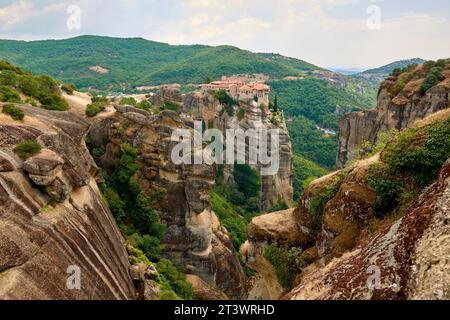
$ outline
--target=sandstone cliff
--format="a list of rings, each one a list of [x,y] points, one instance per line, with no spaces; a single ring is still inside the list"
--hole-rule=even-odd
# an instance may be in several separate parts
[[[450,263],[448,259],[450,252],[450,233],[448,227],[448,222],[450,218],[450,158],[442,169],[438,181],[423,192],[410,208],[407,215],[386,228],[370,240],[339,258],[334,260],[322,269],[313,265],[301,280],[301,284],[285,297],[291,299],[437,299],[446,300],[450,299]]]
[[[97,169],[83,141],[90,125],[81,118],[71,113],[49,111],[29,106],[22,106],[25,113],[25,122],[12,121],[8,116],[0,114],[0,295],[1,299],[136,299],[136,291],[130,276],[128,258],[123,239],[109,210],[104,203],[95,181]],[[42,151],[24,161],[17,156],[14,149],[22,140],[35,140],[41,145]],[[80,270],[80,290],[66,285],[73,271]]]
[[[99,161],[103,168],[113,168],[117,159],[117,151],[122,143],[128,143],[138,149],[140,155],[138,160],[139,170],[136,177],[145,193],[150,195],[153,190],[164,190],[164,196],[156,206],[163,223],[167,225],[167,232],[164,240],[164,255],[177,264],[185,267],[187,273],[198,277],[201,281],[192,281],[196,284],[203,283],[222,289],[231,298],[240,298],[244,296],[246,279],[227,232],[220,224],[210,207],[209,191],[215,186],[215,167],[204,164],[198,165],[176,165],[170,159],[172,148],[178,143],[171,140],[172,132],[176,129],[182,128],[190,130],[193,126],[192,120],[183,119],[175,112],[167,110],[156,116],[142,110],[125,106],[116,106],[117,112],[113,115],[93,124],[90,133],[93,147],[103,147],[106,151]]]
[[[442,74],[443,80],[428,90],[424,93],[419,89],[425,80],[428,72],[423,64],[412,70],[409,70],[397,76],[392,76],[382,83],[379,91],[377,107],[373,110],[365,112],[351,113],[345,116],[340,123],[339,146],[337,156],[337,167],[341,168],[358,157],[358,151],[364,142],[375,143],[380,133],[395,129],[401,130],[410,126],[416,121],[436,112],[449,107],[450,83],[450,63],[447,64]]]
[[[241,250],[241,254],[247,265],[260,273],[249,293],[268,299],[274,298],[301,299],[449,299],[449,231],[447,226],[449,217],[450,165],[450,109],[445,109],[414,123],[411,128],[399,134],[385,146],[382,153],[356,163],[312,182],[303,195],[296,209],[264,215],[253,219],[248,229],[248,241]],[[395,197],[395,201],[388,214],[379,212],[379,199],[386,193],[395,192],[395,178],[402,184]],[[290,277],[293,290],[281,285],[280,271],[289,269],[299,258],[301,263],[289,272],[298,273],[296,278]],[[275,245],[284,255],[282,264],[268,263],[267,249]],[[429,175],[436,182],[425,189],[419,186],[416,173]],[[432,169],[414,163],[427,162],[437,158]],[[373,171],[382,167],[386,171]],[[289,254],[293,248],[296,256]],[[382,183],[377,186],[374,180]]]
[[[289,134],[284,121],[276,125],[270,122],[272,114],[267,108],[263,110],[255,104],[240,102],[239,106],[241,114],[235,114],[231,116],[223,110],[224,107],[216,100],[212,94],[200,93],[192,93],[184,96],[183,111],[191,114],[193,118],[203,120],[210,127],[217,128],[225,133],[227,129],[241,130],[245,131],[253,129],[268,129],[266,130],[279,129],[279,134],[280,144],[279,149],[280,163],[278,172],[274,175],[262,176],[262,210],[270,210],[281,199],[290,207],[293,201],[293,189],[292,185],[293,165],[292,161],[293,155],[293,151]],[[233,166],[226,165],[225,168],[225,180],[232,179]],[[246,150],[248,157],[248,149],[249,139],[246,139]],[[259,172],[262,166],[258,165],[253,168]],[[268,143],[270,147],[270,140]]]

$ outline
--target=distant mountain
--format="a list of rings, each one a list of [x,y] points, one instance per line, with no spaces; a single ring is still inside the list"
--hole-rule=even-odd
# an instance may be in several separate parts
[[[415,59],[402,60],[393,62],[389,64],[378,68],[372,69],[367,70],[360,73],[365,75],[370,74],[377,74],[389,75],[394,69],[399,68],[403,68],[413,64],[421,64],[427,61],[420,58],[413,58]]]
[[[147,40],[140,38],[115,38],[95,36],[81,36],[64,40],[50,40],[26,42],[22,41],[0,40],[0,59],[5,59],[37,74],[47,74],[65,81],[75,83],[78,88],[85,89],[92,87],[104,91],[120,91],[129,90],[138,86],[151,85],[166,83],[204,83],[208,77],[219,78],[223,75],[263,73],[275,78],[300,75],[307,71],[322,69],[302,60],[269,53],[255,53],[230,46],[221,46],[215,47],[200,45],[185,45],[175,46]]]
[[[345,75],[351,75],[360,73],[364,71],[364,69],[358,68],[341,68],[337,67],[337,68],[332,67],[328,68],[328,69],[334,72],[339,73]]]
[[[427,60],[417,58],[405,60],[396,61],[384,66],[377,68],[367,70],[360,73],[355,74],[348,76],[354,81],[367,88],[369,88],[369,91],[373,91],[377,92],[380,84],[385,80],[394,69],[399,68],[404,68],[410,65],[415,64],[422,64]]]

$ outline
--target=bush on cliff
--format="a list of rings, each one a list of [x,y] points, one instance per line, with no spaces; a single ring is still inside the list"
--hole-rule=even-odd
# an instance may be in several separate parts
[[[0,101],[2,102],[21,103],[22,101],[19,94],[16,90],[9,88],[11,87],[5,86],[0,86]]]
[[[42,105],[42,108],[48,110],[62,111],[66,111],[70,108],[69,107],[68,103],[58,94],[54,93],[50,93],[46,94],[40,94],[39,99]]]
[[[22,109],[11,104],[7,104],[3,106],[2,113],[7,114],[13,119],[18,121],[22,121],[24,119],[25,115]]]
[[[24,140],[17,145],[14,151],[22,160],[26,160],[41,151],[41,145],[37,142],[33,140]]]
[[[85,112],[86,116],[89,117],[93,117],[97,115],[99,113],[104,111],[108,105],[109,103],[108,99],[105,97],[97,96],[93,96],[91,99],[91,104],[87,105]]]
[[[311,200],[310,208],[311,220],[312,229],[316,232],[320,231],[322,227],[324,210],[327,203],[335,197],[344,179],[347,177],[348,173],[344,171],[337,175],[334,179],[323,191],[319,193],[314,195]]]
[[[283,287],[283,288],[288,290],[292,288],[296,277],[300,272],[301,269],[305,264],[301,257],[302,251],[300,248],[293,248],[287,249],[273,244],[265,248],[264,252],[264,256],[273,266],[279,282]]]
[[[401,133],[392,143],[388,144],[382,155],[382,160],[397,173],[406,173],[412,177],[419,188],[425,187],[432,183],[436,178],[439,171],[444,162],[450,157],[450,119],[435,122],[423,128],[411,128]]]
[[[180,269],[175,267],[171,261],[166,259],[161,259],[156,265],[159,273],[164,277],[165,281],[162,281],[163,285],[162,288],[165,288],[164,284],[171,289],[180,297],[185,300],[193,300],[193,289],[191,284],[186,281],[186,277],[184,271]]]
[[[422,94],[425,94],[428,90],[436,85],[441,81],[444,79],[443,72],[443,68],[441,67],[432,67],[428,72],[425,79],[424,83],[422,85],[420,90]]]
[[[63,91],[70,95],[73,95],[74,91],[76,90],[76,88],[74,84],[63,84],[61,88]]]
[[[89,117],[93,117],[95,116],[106,109],[106,105],[102,103],[92,103],[88,105],[87,106],[85,112],[86,116]]]
[[[161,240],[165,233],[166,229],[164,225],[160,223],[158,215],[152,205],[166,193],[163,189],[156,190],[149,196],[145,195],[135,177],[138,167],[137,162],[139,153],[137,149],[125,143],[120,146],[120,158],[116,167],[109,175],[104,172],[105,183],[100,187],[105,199],[117,221],[123,234],[132,248],[130,258],[132,263],[144,262],[149,265],[154,261],[158,272],[156,281],[160,286],[161,291],[159,298],[164,300],[193,299],[193,288],[186,280],[184,272],[173,265],[171,261],[161,258]]]
[[[216,192],[211,192],[211,206],[212,210],[216,213],[222,224],[227,230],[233,243],[234,248],[238,251],[243,243],[247,240],[247,226],[248,222],[242,215],[242,213],[239,213],[236,208],[223,197]]]
[[[369,169],[368,180],[369,184],[377,193],[377,198],[373,206],[375,213],[378,217],[382,217],[390,213],[400,205],[403,199],[409,199],[408,194],[416,193],[431,184],[437,177],[440,169],[444,163],[450,156],[450,119],[437,121],[422,128],[411,128],[402,132],[384,148],[381,159],[383,163],[374,165]]]
[[[137,100],[136,102],[135,98],[131,97],[122,97],[119,103],[120,105],[124,105],[135,106],[137,105]]]
[[[178,103],[168,100],[167,99],[164,103],[164,104],[163,108],[169,110],[176,112],[179,112],[180,108],[180,105]]]

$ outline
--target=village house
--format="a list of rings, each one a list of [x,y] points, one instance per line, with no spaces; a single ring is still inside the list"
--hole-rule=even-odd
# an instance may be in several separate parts
[[[253,82],[245,83],[241,80],[236,80],[228,79],[226,80],[216,81],[206,84],[201,85],[201,91],[204,92],[212,91],[225,90],[229,96],[235,100],[248,102],[257,98],[258,105],[269,105],[269,101],[270,87],[264,83],[258,82]]]

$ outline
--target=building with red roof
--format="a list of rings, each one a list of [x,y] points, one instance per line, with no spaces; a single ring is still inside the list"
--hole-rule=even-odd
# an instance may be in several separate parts
[[[253,82],[245,83],[241,80],[226,79],[228,80],[214,81],[208,84],[201,85],[201,90],[204,92],[212,91],[225,90],[229,96],[238,101],[243,101],[248,102],[253,100],[257,101],[258,105],[268,105],[269,101],[270,87],[264,83],[258,82]]]

